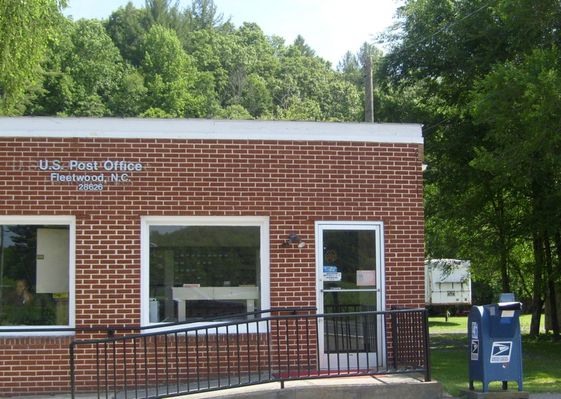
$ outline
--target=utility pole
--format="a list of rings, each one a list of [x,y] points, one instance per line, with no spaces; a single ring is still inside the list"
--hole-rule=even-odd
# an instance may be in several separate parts
[[[372,59],[369,54],[366,58],[366,62],[364,67],[365,83],[365,123],[374,123],[374,116],[373,93],[372,68]]]

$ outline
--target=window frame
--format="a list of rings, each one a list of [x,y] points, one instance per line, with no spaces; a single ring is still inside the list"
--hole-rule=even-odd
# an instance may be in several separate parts
[[[150,271],[150,247],[149,243],[150,227],[155,225],[160,226],[256,226],[260,228],[260,295],[260,309],[270,309],[270,255],[269,232],[269,217],[263,216],[142,216],[141,221],[141,273],[140,308],[141,327],[152,327],[145,333],[169,329],[169,327],[157,327],[160,323],[150,323],[149,318],[149,295],[150,283],[149,279]],[[211,322],[189,323],[189,327],[206,326],[217,324]]]
[[[74,335],[75,321],[75,264],[76,220],[75,216],[68,215],[60,216],[30,216],[26,215],[18,216],[0,216],[0,225],[53,225],[68,226],[69,230],[69,235],[68,296],[68,325],[45,325],[29,326],[25,325],[17,326],[0,326],[0,337],[13,336],[21,337],[30,336],[65,336]]]

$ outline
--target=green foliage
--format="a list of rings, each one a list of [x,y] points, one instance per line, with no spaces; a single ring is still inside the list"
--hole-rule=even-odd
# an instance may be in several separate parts
[[[217,116],[222,119],[243,120],[248,120],[253,119],[251,114],[240,104],[233,104],[220,111]]]
[[[532,183],[543,184],[549,198],[543,198],[543,214],[533,216],[541,219],[543,227],[549,226],[552,219],[558,217],[561,210],[556,204],[559,199],[559,189],[556,185],[561,169],[561,137],[558,130],[561,117],[561,65],[559,52],[556,48],[546,49],[538,49],[519,60],[497,65],[489,74],[477,82],[472,93],[472,112],[475,122],[486,125],[489,130],[486,145],[478,148],[472,166],[490,174],[502,185],[508,185],[530,198],[535,194]]]
[[[55,41],[58,35],[57,27],[62,18],[59,10],[66,5],[66,0],[38,0],[31,2],[20,0],[0,0],[0,115],[17,115],[23,112],[27,93],[40,81],[41,75],[40,63],[43,59],[49,43]]]
[[[176,116],[172,114],[171,114],[160,108],[152,107],[145,110],[147,111],[142,112],[139,116],[145,118],[173,118]]]
[[[130,102],[134,99],[138,100],[138,95],[135,91],[142,93],[143,89],[132,89],[131,84],[131,77],[134,72],[126,66],[118,50],[99,21],[91,20],[81,20],[76,23],[67,22],[63,28],[65,33],[65,39],[51,48],[49,61],[45,62],[46,76],[41,93],[28,109],[29,114],[50,114],[80,116],[96,116],[129,115],[136,105]],[[127,105],[123,104],[123,95],[132,95],[127,100]],[[137,76],[136,83],[140,82]]]
[[[119,52],[109,36],[105,32],[101,23],[97,21],[82,20],[77,23],[76,28],[72,34],[73,50],[64,61],[64,66],[76,84],[76,93],[82,93],[89,97],[98,97],[104,104],[117,90],[117,84],[122,76],[124,64]],[[83,95],[77,95],[77,101],[81,101]]]
[[[332,121],[355,121],[360,120],[363,112],[362,99],[358,90],[353,84],[339,79],[331,79],[328,84],[327,89],[322,102],[323,108],[322,112],[325,119]]]
[[[175,117],[183,117],[195,111],[191,108],[196,105],[193,90],[196,77],[196,70],[191,59],[183,50],[175,32],[171,30],[155,24],[147,34],[144,46],[144,57],[141,66],[145,79],[147,90],[147,108],[158,108]]]
[[[136,68],[126,65],[123,70],[121,79],[118,83],[117,89],[109,99],[108,102],[108,106],[111,110],[114,116],[129,117],[140,115],[144,109],[145,99],[148,90],[144,84],[144,76]]]
[[[201,30],[219,28],[223,22],[223,15],[219,13],[216,6],[212,0],[193,0],[189,12],[190,17],[191,17],[194,30]]]
[[[136,67],[140,66],[141,61],[143,57],[143,41],[150,24],[150,19],[146,9],[136,9],[130,1],[125,7],[121,7],[112,13],[107,21],[104,22],[105,28],[108,34],[124,59]]]
[[[241,99],[241,103],[253,117],[259,117],[264,114],[271,111],[273,103],[271,94],[267,86],[267,83],[264,78],[254,73],[248,77],[242,90]]]
[[[279,111],[279,113],[283,119],[292,120],[312,121],[316,121],[321,120],[321,110],[319,104],[315,100],[307,98],[303,100],[296,96],[294,96],[289,99],[289,105],[287,109]]]
[[[166,0],[147,0],[144,8],[137,8],[131,3],[114,11],[106,21],[73,21],[61,18],[58,29],[64,33],[59,42],[49,41],[48,55],[42,65],[35,59],[35,69],[45,71],[26,86],[26,92],[35,92],[24,112],[31,115],[130,116],[229,118],[294,119],[332,121],[356,121],[362,118],[362,83],[350,74],[360,75],[360,64],[355,71],[337,72],[331,69],[329,63],[317,56],[301,35],[288,47],[280,37],[267,37],[256,23],[244,23],[238,29],[224,19],[212,0],[193,0],[190,6],[181,11],[177,2]],[[356,57],[360,61],[366,52],[377,53],[373,46],[365,44]]]
[[[347,51],[337,66],[337,70],[341,72],[345,77],[345,79],[351,82],[356,84],[358,86],[362,85],[364,72],[362,70],[357,57],[351,51]]]

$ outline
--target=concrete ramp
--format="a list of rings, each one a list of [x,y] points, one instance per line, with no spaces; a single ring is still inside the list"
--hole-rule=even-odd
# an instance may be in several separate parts
[[[182,396],[179,398],[186,399],[208,399],[212,398],[231,399],[357,399],[375,398],[386,399],[439,399],[443,397],[443,392],[441,384],[435,381],[425,383],[421,377],[392,375],[390,376],[377,376],[333,378],[310,380],[291,381],[285,382],[285,388],[282,390],[278,382],[233,389]]]

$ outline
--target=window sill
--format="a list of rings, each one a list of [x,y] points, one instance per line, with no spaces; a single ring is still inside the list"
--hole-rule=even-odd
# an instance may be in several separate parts
[[[66,326],[54,327],[43,326],[31,327],[4,327],[0,326],[0,338],[10,338],[33,337],[58,337],[73,336],[75,335],[75,331],[73,327]]]

